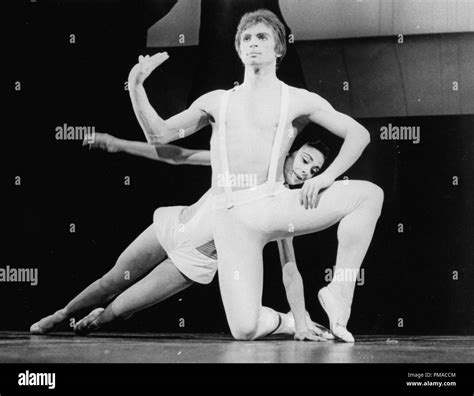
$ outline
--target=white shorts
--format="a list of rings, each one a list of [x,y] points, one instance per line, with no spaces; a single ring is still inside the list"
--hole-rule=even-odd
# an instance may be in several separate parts
[[[198,225],[192,218],[187,224],[179,224],[180,215],[185,206],[174,206],[172,207],[163,207],[155,210],[153,218],[153,224],[156,235],[160,243],[175,266],[188,278],[198,283],[205,284],[209,284],[212,280],[217,270],[217,259],[211,233],[206,239],[207,243],[204,243],[203,236],[209,234],[202,231],[208,227],[200,220]]]

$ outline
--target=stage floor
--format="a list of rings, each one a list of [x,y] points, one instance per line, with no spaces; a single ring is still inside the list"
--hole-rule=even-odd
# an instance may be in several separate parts
[[[235,341],[230,336],[219,334],[155,334],[99,333],[86,337],[76,336],[71,333],[55,333],[49,336],[33,336],[26,332],[0,332],[0,363],[470,363],[474,362],[474,336],[356,336],[356,344],[348,344],[331,341],[327,342],[298,342],[289,338],[273,337],[253,342]]]

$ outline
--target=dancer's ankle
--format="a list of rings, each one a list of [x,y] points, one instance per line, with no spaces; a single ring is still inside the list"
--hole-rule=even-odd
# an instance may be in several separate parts
[[[348,309],[351,309],[352,302],[353,296],[353,290],[352,285],[349,285],[344,282],[333,281],[328,284],[327,288],[336,299]]]
[[[285,314],[281,313],[282,319],[282,326],[281,326],[285,333],[286,334],[294,335],[295,331],[295,322],[294,317],[291,311]]]
[[[318,294],[321,304],[325,310],[328,315],[330,322],[330,328],[332,332],[336,324],[346,327],[350,317],[351,311],[351,302],[344,301],[343,297],[339,294],[337,289],[337,287],[335,291],[330,286],[321,289],[320,293],[324,294]]]
[[[281,320],[278,327],[271,333],[274,334],[284,334],[293,335],[294,333],[294,321],[291,312],[287,314],[281,313],[277,313],[279,316]]]
[[[67,308],[62,308],[54,313],[55,317],[56,317],[62,321],[67,319],[71,316],[70,315],[67,311]]]

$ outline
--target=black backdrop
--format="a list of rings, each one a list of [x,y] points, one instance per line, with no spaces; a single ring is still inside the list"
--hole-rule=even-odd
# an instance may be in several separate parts
[[[107,132],[126,139],[144,140],[131,108],[124,84],[138,54],[153,53],[158,49],[145,49],[147,28],[175,2],[89,1],[47,2],[25,2],[13,17],[16,27],[9,38],[13,44],[8,61],[11,88],[21,81],[21,91],[10,90],[8,95],[7,128],[4,132],[5,154],[9,156],[5,226],[8,236],[3,267],[39,268],[38,286],[21,283],[0,283],[0,299],[3,311],[0,329],[27,329],[31,323],[61,307],[80,290],[109,269],[122,250],[152,221],[153,210],[159,206],[193,203],[210,186],[210,168],[185,166],[175,167],[121,154],[116,155],[84,149],[79,141],[59,141],[54,138],[57,125],[95,126],[97,132]],[[473,334],[474,266],[472,240],[474,221],[473,204],[474,140],[472,115],[444,115],[358,118],[372,134],[372,144],[346,176],[374,181],[385,190],[385,203],[369,253],[364,261],[365,285],[357,287],[350,327],[355,334]],[[184,108],[189,101],[218,82],[225,89],[241,79],[242,70],[234,53],[225,57],[228,68],[206,67],[200,47],[168,48],[171,59],[145,83],[152,103],[166,117]],[[109,327],[121,331],[228,332],[216,279],[209,287],[197,285],[163,303],[137,314],[131,320]],[[314,319],[325,323],[326,319],[317,301],[316,293],[324,283],[325,270],[333,265],[336,252],[336,227],[320,233],[297,238],[295,242],[298,263],[304,279],[307,307]],[[265,248],[264,304],[280,310],[287,310],[276,245],[271,244]],[[421,127],[421,143],[380,140],[380,127],[389,124]],[[305,76],[296,49],[290,46],[287,58],[280,68],[279,77],[291,84],[305,86]],[[234,29],[229,28],[251,4],[245,1],[228,10],[229,24],[222,40],[232,39]],[[208,148],[210,135],[207,130],[184,140],[182,144],[188,147]],[[305,136],[320,135],[336,152],[341,142],[322,129],[305,130]],[[271,8],[274,2],[263,2],[257,5]],[[76,44],[69,43],[70,34],[75,34]],[[379,38],[380,42],[390,43],[394,38]],[[76,226],[76,233],[69,232],[71,222]],[[130,186],[123,184],[126,176],[130,176]],[[459,185],[453,185],[453,176],[459,177]],[[185,318],[185,327],[179,327],[180,318]],[[338,109],[337,97],[330,102]],[[472,36],[463,35],[462,40],[472,40]],[[209,54],[213,48],[201,45]],[[334,40],[336,46],[348,41]],[[18,175],[22,185],[14,185]],[[398,232],[402,222],[404,233]]]

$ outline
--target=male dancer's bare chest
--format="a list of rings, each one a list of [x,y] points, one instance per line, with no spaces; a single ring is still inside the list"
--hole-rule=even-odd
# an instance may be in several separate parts
[[[229,156],[234,150],[241,154],[247,152],[248,155],[258,156],[253,160],[259,162],[259,159],[266,163],[271,152],[271,148],[273,144],[276,132],[280,122],[281,106],[280,96],[277,91],[274,95],[247,95],[236,93],[230,94],[226,116],[225,125]],[[282,121],[283,127],[287,129],[288,118]]]
[[[249,136],[258,134],[263,137],[269,137],[274,133],[278,125],[280,117],[281,109],[280,95],[276,91],[274,96],[272,93],[262,94],[257,94],[241,93],[237,91],[230,94],[226,113],[226,128],[229,134],[235,129],[241,132],[248,131],[247,135]]]
[[[230,92],[226,108],[223,127],[217,122],[213,123],[213,141],[217,144],[217,137],[224,130],[228,160],[232,172],[243,173],[252,171],[252,174],[256,174],[259,182],[265,182],[277,132],[282,127],[282,137],[277,155],[279,157],[287,153],[297,133],[292,124],[294,110],[290,103],[283,112],[282,97],[279,90],[273,93],[262,95],[251,95],[236,91]],[[218,144],[211,145],[211,149],[220,150]],[[217,113],[213,118],[217,121],[221,121],[223,117],[218,117]]]

